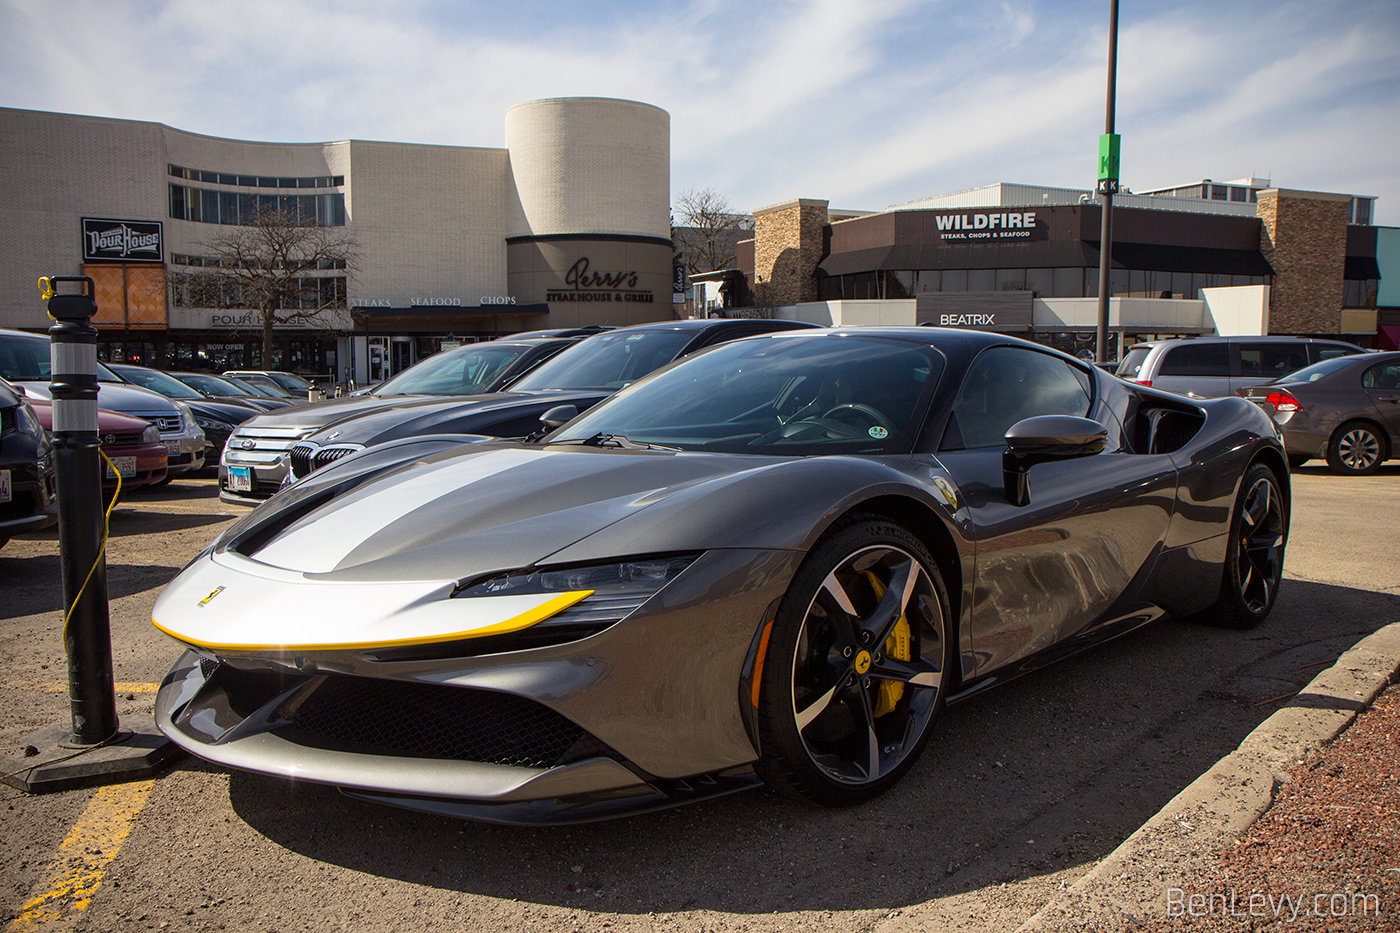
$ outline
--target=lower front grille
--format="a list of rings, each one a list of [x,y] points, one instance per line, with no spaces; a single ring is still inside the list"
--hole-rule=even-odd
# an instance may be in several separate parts
[[[592,739],[580,727],[546,707],[526,698],[476,689],[338,675],[331,675],[295,708],[290,724],[277,730],[288,738],[311,745],[413,757],[483,762],[525,767],[546,768],[572,758],[567,754],[582,739]]]

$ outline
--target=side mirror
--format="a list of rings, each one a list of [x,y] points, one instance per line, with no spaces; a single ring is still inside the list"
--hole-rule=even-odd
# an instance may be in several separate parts
[[[1005,434],[1007,449],[1003,454],[1004,490],[1008,501],[1017,506],[1027,505],[1030,497],[1028,471],[1037,463],[1090,456],[1101,452],[1107,444],[1107,428],[1095,421],[1081,417],[1051,415],[1028,418],[1012,425]]]
[[[572,420],[579,414],[576,405],[561,405],[549,409],[540,416],[540,422],[543,430],[552,431]]]

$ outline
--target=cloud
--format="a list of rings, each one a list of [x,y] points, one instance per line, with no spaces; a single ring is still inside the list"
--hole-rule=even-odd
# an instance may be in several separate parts
[[[294,141],[363,138],[478,146],[502,145],[504,110],[524,100],[565,95],[617,96],[653,102],[672,113],[673,189],[715,187],[737,206],[753,207],[798,196],[827,198],[841,206],[873,208],[997,181],[1088,187],[1103,117],[1107,17],[1102,2],[1018,0],[972,4],[946,0],[598,0],[585,4],[548,0],[410,0],[388,4],[356,0],[160,0],[142,5],[81,0],[8,0],[0,6],[0,105],[157,121],[213,136]],[[1312,0],[1301,2],[1166,0],[1122,9],[1117,129],[1123,134],[1125,182],[1140,187],[1272,171],[1281,185],[1378,195],[1381,221],[1400,220],[1400,111],[1400,8],[1391,0]]]

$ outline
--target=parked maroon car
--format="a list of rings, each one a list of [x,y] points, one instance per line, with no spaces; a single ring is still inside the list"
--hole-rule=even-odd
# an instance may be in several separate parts
[[[167,478],[168,453],[156,426],[142,419],[105,409],[98,409],[98,426],[101,449],[120,473],[123,489],[128,489],[165,482]],[[29,402],[45,430],[52,431],[52,402],[29,398]],[[103,489],[110,489],[116,487],[117,475],[112,468],[104,463]]]

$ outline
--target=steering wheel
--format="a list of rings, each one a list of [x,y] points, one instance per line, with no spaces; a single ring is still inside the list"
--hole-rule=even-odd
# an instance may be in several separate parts
[[[870,422],[872,426],[879,426],[891,434],[895,433],[895,428],[882,413],[870,406],[862,403],[844,403],[835,406],[826,411],[821,417],[822,420],[832,420],[849,424],[849,420],[837,416],[846,413],[854,413],[859,415]]]

